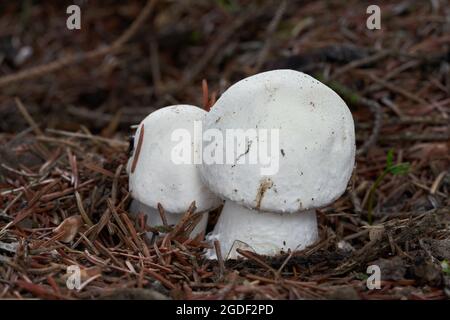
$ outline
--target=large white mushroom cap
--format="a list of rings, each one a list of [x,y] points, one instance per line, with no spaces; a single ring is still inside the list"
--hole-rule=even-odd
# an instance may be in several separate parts
[[[166,211],[174,214],[183,213],[188,209],[192,202],[196,201],[197,213],[219,207],[220,201],[202,182],[199,175],[198,166],[194,162],[194,145],[202,137],[194,135],[194,121],[203,121],[206,111],[191,105],[175,105],[160,109],[150,114],[140,123],[135,135],[134,144],[134,154],[129,160],[127,169],[129,173],[129,187],[133,198],[150,207],[156,208],[160,202]],[[179,145],[181,140],[172,139],[173,132],[180,129],[191,134],[191,146],[192,162],[188,164],[174,162],[172,156],[174,148]],[[131,170],[139,140],[141,130],[144,125],[143,139],[134,172]]]
[[[200,170],[203,180],[213,192],[248,208],[269,212],[287,212],[292,213],[325,206],[337,199],[345,190],[353,169],[355,156],[355,138],[353,118],[345,102],[330,88],[306,74],[291,70],[274,70],[252,76],[238,82],[226,90],[207,115],[204,122],[204,130],[219,129],[225,138],[227,129],[269,129],[279,129],[279,147],[270,155],[273,162],[278,164],[278,171],[271,175],[262,174],[261,168],[268,168],[265,164],[249,164],[249,157],[253,148],[260,148],[259,142],[265,140],[269,142],[268,151],[272,149],[271,135],[267,134],[267,139],[259,135],[257,139],[249,139],[244,153],[234,150],[233,158],[245,163],[237,164],[203,164]],[[207,148],[225,153],[230,150],[225,150],[225,145],[217,144],[213,141]]]

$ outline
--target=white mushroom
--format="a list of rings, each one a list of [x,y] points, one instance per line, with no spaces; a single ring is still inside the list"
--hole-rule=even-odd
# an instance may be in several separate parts
[[[224,93],[205,117],[204,130],[217,129],[225,138],[230,129],[256,130],[257,136],[248,135],[244,142],[240,140],[232,151],[226,148],[229,140],[222,144],[213,142],[204,148],[214,154],[224,153],[234,159],[235,163],[203,163],[200,170],[203,181],[215,193],[226,200],[225,205],[215,228],[208,239],[219,239],[223,256],[235,259],[238,255],[234,249],[243,243],[259,254],[268,255],[303,249],[317,240],[318,232],[315,209],[331,204],[344,192],[353,169],[355,158],[355,138],[353,118],[345,102],[331,89],[308,75],[292,70],[274,70],[249,77],[233,85]],[[216,259],[216,252],[212,249],[207,252],[207,258]],[[251,164],[251,157],[257,155],[257,164]],[[268,161],[264,161],[265,150],[263,146],[267,146]]]
[[[199,175],[198,168],[194,161],[195,153],[199,152],[198,148],[194,148],[200,138],[194,135],[194,121],[202,121],[206,113],[203,109],[189,105],[174,105],[157,110],[146,117],[140,124],[135,134],[133,155],[129,160],[127,168],[129,175],[129,186],[133,201],[130,207],[130,213],[144,212],[148,217],[149,226],[163,225],[161,217],[157,208],[159,202],[164,209],[168,224],[176,224],[194,201],[198,212],[204,212],[202,219],[192,233],[194,235],[205,231],[209,210],[216,208],[220,205],[220,199],[210,192],[202,182]],[[188,161],[181,163],[175,157],[185,156]],[[180,134],[184,134],[185,140],[179,142]],[[181,143],[185,143],[184,148],[177,148]],[[181,155],[175,151],[186,152]]]

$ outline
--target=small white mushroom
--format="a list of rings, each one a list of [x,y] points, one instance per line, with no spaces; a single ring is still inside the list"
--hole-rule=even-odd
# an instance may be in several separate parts
[[[256,137],[249,135],[244,149],[238,144],[232,155],[236,162],[221,164],[204,162],[200,169],[202,179],[213,192],[226,200],[225,205],[215,228],[208,238],[219,240],[223,257],[234,258],[238,256],[235,250],[243,242],[259,254],[268,255],[303,249],[317,241],[318,233],[315,209],[331,204],[344,192],[353,169],[355,158],[355,138],[353,118],[345,102],[331,89],[308,75],[292,70],[275,70],[255,75],[238,82],[225,91],[205,118],[204,130],[213,129],[219,130],[225,138],[228,129],[239,129],[243,130],[256,129],[258,133]],[[231,152],[225,147],[228,142],[223,144],[212,144],[205,147],[214,152]],[[278,136],[262,135],[262,128],[270,132],[278,130]],[[262,156],[266,143],[269,162],[263,163]],[[207,258],[216,259],[216,252],[212,249],[207,252]],[[256,153],[259,161],[254,165],[249,161]]]
[[[199,152],[198,148],[194,148],[201,138],[194,134],[194,121],[202,121],[206,113],[203,109],[189,105],[174,105],[157,110],[146,117],[139,125],[135,135],[133,156],[128,160],[127,170],[129,174],[129,186],[133,201],[130,207],[130,213],[144,212],[148,218],[149,225],[158,226],[164,225],[157,207],[159,202],[162,206],[169,225],[176,224],[194,201],[196,205],[196,212],[204,212],[202,219],[193,231],[192,236],[205,231],[209,211],[220,206],[220,199],[210,192],[200,179],[198,168],[194,161],[194,152]],[[184,150],[179,148],[179,152],[187,152],[186,156],[189,161],[185,163],[181,163],[174,158],[174,152],[181,143],[190,143]],[[177,133],[185,133],[184,141],[177,140]]]

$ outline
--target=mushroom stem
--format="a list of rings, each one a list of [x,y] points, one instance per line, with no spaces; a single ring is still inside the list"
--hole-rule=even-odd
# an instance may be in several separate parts
[[[286,252],[290,249],[292,251],[301,250],[317,241],[318,237],[318,230],[315,210],[309,210],[296,213],[284,213],[284,214],[264,212],[249,209],[239,205],[232,201],[227,200],[217,223],[212,233],[206,237],[210,241],[219,240],[221,251],[225,259],[235,259],[239,256],[235,249],[240,248],[250,250],[262,255],[268,255],[272,256],[278,254],[282,251]],[[214,249],[209,249],[206,254],[207,259],[218,259]]]
[[[131,215],[136,215],[140,213],[146,214],[147,218],[147,224],[150,226],[162,226],[163,224],[160,213],[159,213],[158,209],[148,206],[137,200],[133,199],[130,205],[129,211]],[[191,236],[194,237],[200,233],[205,232],[207,224],[208,218],[208,212],[205,212],[201,219],[192,231]],[[183,215],[166,212],[165,213],[168,225],[176,225],[181,219]]]

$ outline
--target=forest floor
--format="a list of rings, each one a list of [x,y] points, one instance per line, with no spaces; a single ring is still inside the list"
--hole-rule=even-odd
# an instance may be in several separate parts
[[[70,3],[50,1],[19,1],[0,5],[0,298],[90,299],[99,298],[158,299],[446,299],[450,296],[450,164],[449,141],[450,85],[450,6],[448,1],[383,1],[381,5],[381,30],[370,30],[366,28],[367,1],[182,1],[130,1],[125,4],[106,0],[82,5],[82,30],[66,29],[66,8]],[[183,103],[206,106],[234,82],[255,73],[276,68],[289,68],[305,72],[321,80],[341,95],[350,107],[355,120],[357,137],[357,164],[347,192],[330,207],[317,210],[320,228],[320,242],[303,251],[272,257],[258,256],[249,251],[244,253],[248,259],[222,262],[205,260],[201,254],[209,244],[199,239],[187,239],[185,230],[193,212],[186,212],[186,221],[160,238],[147,237],[149,229],[143,216],[133,217],[127,213],[130,198],[125,167],[128,157],[130,126],[137,124],[151,111],[170,104]],[[68,267],[74,265],[81,267],[81,290],[67,288]],[[381,289],[370,290],[367,286],[370,265],[378,265],[382,273]],[[208,231],[212,228],[219,212],[212,212]],[[202,90],[202,79],[207,79],[208,90]]]

